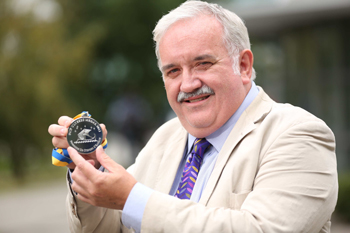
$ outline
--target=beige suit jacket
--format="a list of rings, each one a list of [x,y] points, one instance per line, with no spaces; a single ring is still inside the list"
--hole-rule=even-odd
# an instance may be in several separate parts
[[[302,109],[286,104],[274,103],[260,87],[260,92],[253,102],[243,113],[230,134],[218,156],[216,164],[199,203],[178,199],[168,195],[180,162],[187,139],[187,133],[177,118],[166,123],[157,130],[129,170],[139,182],[155,190],[147,203],[142,222],[141,232],[208,232],[212,233],[223,232],[251,233],[258,232],[330,232],[330,219],[336,203],[338,188],[335,152],[335,142],[334,135],[324,122]],[[79,201],[70,190],[67,200],[68,216],[71,232],[130,232],[127,228],[121,224],[121,211],[95,207]]]

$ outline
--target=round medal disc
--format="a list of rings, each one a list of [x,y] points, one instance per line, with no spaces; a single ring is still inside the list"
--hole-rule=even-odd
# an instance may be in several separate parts
[[[67,140],[69,145],[77,150],[79,153],[86,154],[90,153],[96,150],[96,149],[102,142],[103,137],[102,130],[98,122],[92,118],[84,117],[80,117],[72,122],[68,129]]]

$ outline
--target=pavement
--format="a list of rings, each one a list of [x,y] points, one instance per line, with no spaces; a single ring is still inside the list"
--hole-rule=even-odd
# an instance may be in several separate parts
[[[23,188],[0,194],[0,233],[69,233],[68,224],[65,209],[65,202],[67,191],[64,178],[63,176],[61,181],[57,181],[50,183],[34,185],[29,187]]]
[[[0,193],[0,233],[69,233],[68,223],[65,208],[65,203],[67,191],[64,174],[60,180],[48,183],[26,185],[26,187],[2,193]],[[129,142],[121,135],[111,132],[108,136],[109,142],[112,142],[106,150],[109,155],[118,155],[117,158],[111,156],[115,161],[124,166],[132,163],[131,148],[132,148]]]
[[[69,232],[65,210],[65,202],[67,190],[64,178],[61,180],[49,183],[33,185],[29,187],[23,188],[0,194],[0,233],[69,233]],[[331,233],[350,233],[350,224],[342,222],[335,215],[335,218],[332,222]]]
[[[331,233],[349,233],[350,231],[350,224],[349,222],[345,222],[339,217],[335,214],[333,214],[332,217]]]

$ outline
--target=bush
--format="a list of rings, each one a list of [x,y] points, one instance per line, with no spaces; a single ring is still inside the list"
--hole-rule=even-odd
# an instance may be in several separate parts
[[[350,222],[350,173],[339,174],[339,189],[338,200],[335,211],[345,219],[345,220]]]

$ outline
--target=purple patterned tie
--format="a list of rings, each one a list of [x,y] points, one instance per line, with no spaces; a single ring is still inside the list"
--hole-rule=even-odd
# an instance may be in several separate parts
[[[178,189],[174,197],[178,197],[180,199],[190,199],[198,174],[200,166],[202,162],[204,153],[206,149],[210,146],[210,143],[204,138],[199,139],[197,138],[194,143],[192,151],[187,161],[186,162]]]

